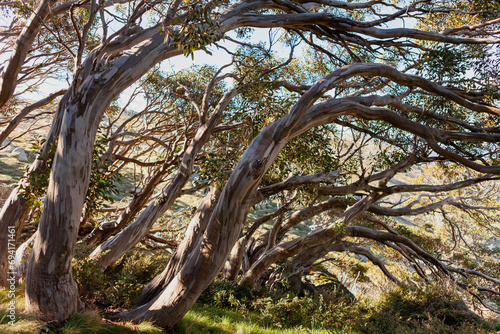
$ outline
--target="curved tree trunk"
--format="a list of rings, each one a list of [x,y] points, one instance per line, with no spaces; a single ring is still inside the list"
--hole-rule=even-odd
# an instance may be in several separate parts
[[[332,199],[319,203],[313,206],[306,207],[293,213],[286,219],[276,235],[276,240],[282,240],[286,233],[293,227],[303,221],[311,218],[320,213],[338,206],[345,207],[346,205],[342,199],[338,198],[332,198]],[[260,236],[259,236],[252,246],[248,253],[250,265],[253,265],[259,258],[269,245],[269,238],[272,231],[268,231]]]
[[[263,176],[287,142],[294,128],[315,101],[332,86],[339,72],[335,71],[321,80],[303,95],[287,115],[263,129],[250,145],[234,169],[222,192],[221,196],[212,214],[206,231],[197,246],[188,260],[163,291],[147,304],[142,305],[120,315],[121,317],[136,320],[151,319],[159,325],[165,328],[171,328],[192,306],[201,293],[221,270],[241,232],[251,203]]]
[[[26,188],[30,186],[29,182],[23,177],[18,183],[17,187],[14,188],[0,211],[0,237],[0,286],[6,286],[6,282],[8,270],[7,255],[7,234],[2,231],[7,231],[9,227],[15,227],[15,242],[16,242],[26,221],[30,212],[30,208],[25,197],[22,188]],[[50,130],[43,147],[42,156],[46,156],[50,150],[50,146],[54,144],[59,132],[62,119],[63,106],[66,100],[66,95],[61,102],[54,116]],[[31,173],[42,173],[46,172],[46,160],[42,160],[36,159],[30,167],[25,176]],[[54,157],[45,157],[51,159]]]
[[[275,212],[262,217],[250,223],[252,224],[243,237],[238,240],[230,254],[229,258],[224,267],[224,278],[229,281],[235,281],[240,270],[244,272],[249,269],[250,265],[257,260],[258,256],[264,251],[265,244],[270,249],[273,245],[269,241],[269,235],[274,233],[273,242],[281,239],[288,230],[283,230],[282,223],[284,213],[288,211],[290,205],[296,198],[291,198],[288,202],[284,204]],[[259,189],[256,195],[253,199],[253,206],[272,195],[284,190],[289,190],[305,184],[312,184],[321,183],[332,184],[339,174],[338,170],[331,172],[322,172],[312,175],[295,175],[282,182],[268,186]],[[246,251],[246,249],[249,241],[257,229],[264,223],[276,217],[280,217],[278,221],[273,225],[273,231],[269,231],[258,239],[253,241]],[[244,256],[246,259],[244,268],[242,267]],[[254,245],[257,241],[257,246]]]
[[[38,233],[33,246],[33,251],[28,268],[26,290],[26,311],[33,313],[40,313],[51,316],[56,320],[63,320],[81,308],[77,286],[72,276],[71,269],[71,261],[73,257],[84,200],[90,178],[91,158],[94,140],[100,120],[112,97],[108,89],[94,85],[82,86],[72,95],[66,108],[56,153],[50,177],[49,185],[43,211],[40,220]],[[82,96],[90,100],[83,103]]]
[[[122,317],[135,320],[152,319],[159,325],[165,328],[171,328],[192,306],[201,293],[221,270],[233,246],[240,234],[251,202],[249,198],[255,192],[262,177],[286,142],[281,140],[273,141],[273,134],[284,128],[279,122],[269,126],[258,135],[247,150],[234,170],[224,189],[211,217],[206,231],[189,258],[165,289],[148,303],[121,314]]]
[[[97,129],[103,114],[113,98],[138,79],[153,66],[161,60],[180,53],[165,43],[158,32],[150,41],[117,59],[101,71],[93,72],[93,58],[91,54],[82,66],[77,82],[82,82],[79,87],[76,83],[69,91],[71,95],[66,106],[46,198],[32,255],[29,262],[26,283],[26,311],[30,313],[40,313],[48,319],[63,320],[80,309],[80,305],[77,286],[71,274],[71,263],[74,253],[85,195],[89,184],[92,151]]]
[[[224,110],[232,99],[237,93],[237,89],[232,89],[230,92],[226,93],[217,106],[214,112],[208,121],[200,126],[186,151],[180,164],[179,169],[168,186],[163,190],[162,195],[147,207],[132,224],[128,226],[122,231],[96,248],[90,256],[91,259],[95,260],[101,270],[105,270],[109,265],[120,258],[123,254],[134,246],[144,238],[154,224],[173,204],[179,195],[192,174],[195,158],[197,154],[210,137],[213,130]]]
[[[117,234],[97,247],[89,257],[97,264],[102,272],[110,265],[121,257],[130,249],[143,239],[149,232],[154,223],[171,207],[179,195],[184,185],[190,179],[187,174],[177,173],[167,188],[164,189],[163,194],[147,207],[137,218],[134,222]]]
[[[48,189],[43,211],[40,220],[37,237],[34,243],[32,256],[29,262],[26,289],[26,311],[32,313],[42,313],[60,321],[77,312],[81,309],[77,285],[72,276],[71,269],[71,261],[73,257],[84,200],[90,177],[91,158],[93,142],[101,116],[107,105],[103,108],[98,101],[98,94],[94,91],[90,96],[96,97],[93,101],[86,105],[81,105],[78,97],[73,97],[69,103],[64,118]]]
[[[303,287],[302,278],[304,271],[311,267],[315,261],[321,258],[331,251],[342,251],[345,247],[342,241],[336,241],[332,242],[328,242],[312,248],[307,249],[299,253],[294,257],[288,273],[289,276],[284,278],[289,282],[291,290],[297,295],[301,295],[303,292]]]
[[[224,268],[223,276],[226,281],[235,281],[237,277],[242,266],[245,248],[246,246],[246,238],[242,237],[237,241],[232,250],[230,254],[229,258],[226,262]]]
[[[214,208],[213,203],[217,200],[220,195],[220,191],[213,185],[210,191],[203,200],[188,226],[183,239],[166,268],[163,272],[155,277],[142,291],[136,303],[135,308],[150,301],[161,292],[178,272],[182,266],[190,256],[193,250],[197,245],[206,229],[210,217]]]

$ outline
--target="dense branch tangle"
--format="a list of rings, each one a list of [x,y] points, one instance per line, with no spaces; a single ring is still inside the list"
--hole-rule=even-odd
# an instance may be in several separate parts
[[[493,62],[499,15],[477,5],[470,9],[457,2],[417,1],[406,6],[378,1],[365,2],[264,0],[224,2],[126,2],[90,1],[62,3],[46,0],[24,14],[25,22],[14,23],[15,34],[3,34],[12,44],[11,57],[4,65],[0,85],[0,106],[12,103],[17,83],[39,81],[58,73],[67,74],[69,86],[59,103],[46,147],[58,143],[27,277],[27,309],[62,321],[80,308],[78,292],[71,274],[71,263],[91,178],[92,154],[98,129],[104,130],[107,148],[101,157],[112,159],[117,171],[132,163],[149,169],[149,176],[117,219],[117,229],[107,233],[96,229],[91,239],[98,245],[92,256],[103,269],[148,235],[151,228],[182,192],[196,165],[203,167],[203,158],[232,153],[235,164],[220,167],[223,177],[211,175],[206,182],[216,184],[193,217],[170,265],[145,289],[136,307],[120,316],[134,320],[151,319],[168,329],[186,313],[206,286],[219,274],[231,253],[227,278],[242,270],[244,283],[254,284],[275,261],[297,255],[297,265],[306,268],[312,257],[322,257],[330,250],[360,253],[375,263],[393,282],[402,283],[384,263],[383,255],[356,242],[361,237],[394,249],[426,280],[430,271],[450,276],[457,271],[400,232],[383,217],[440,211],[454,242],[462,246],[470,240],[457,220],[457,212],[489,218],[486,226],[497,230],[496,203],[474,202],[464,192],[496,179],[499,172],[498,81],[483,69]],[[236,28],[279,28],[284,45],[292,46],[287,60],[279,60],[265,47],[235,37],[241,47],[233,53],[235,66],[208,74],[206,80],[163,81],[167,95],[156,95],[151,89],[146,97],[148,107],[125,118],[127,104],[120,110],[109,107],[117,96],[164,60],[203,48]],[[264,218],[275,219],[274,229],[257,236],[259,220],[243,234],[250,207],[272,195],[281,197],[280,210]],[[331,215],[322,228],[296,239],[286,240],[286,232],[305,219],[309,219],[328,210]],[[412,167],[444,172],[435,183],[392,184]],[[1,215],[1,227],[13,224],[20,231],[27,209],[16,189],[1,212],[18,212],[15,223]],[[239,130],[218,149],[217,125],[225,119],[219,130]],[[13,128],[32,108],[11,121]],[[225,87],[215,86],[229,77],[235,79]],[[455,25],[453,17],[461,17],[466,24]],[[111,110],[118,116],[105,121]],[[153,192],[166,185],[153,200]],[[428,22],[438,22],[438,32]],[[473,79],[467,69],[475,71]]]

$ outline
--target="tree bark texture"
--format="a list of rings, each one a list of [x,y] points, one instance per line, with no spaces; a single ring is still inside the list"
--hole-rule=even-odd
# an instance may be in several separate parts
[[[6,286],[6,281],[8,269],[7,258],[7,246],[8,244],[6,232],[10,226],[15,228],[15,242],[16,242],[29,215],[30,211],[29,204],[24,195],[22,188],[30,187],[29,181],[23,177],[18,183],[17,187],[14,188],[0,211],[0,235],[0,286]],[[49,154],[50,147],[54,144],[59,132],[63,115],[62,111],[65,104],[65,98],[62,99],[54,117],[50,130],[48,134],[42,150],[42,156]],[[32,164],[24,177],[31,173],[42,173],[46,172],[46,161],[41,159],[36,159]]]
[[[230,253],[229,258],[225,263],[223,276],[226,281],[235,281],[237,277],[242,266],[244,254],[246,243],[245,237],[241,237],[236,243]]]
[[[162,291],[170,282],[187,260],[202,237],[214,208],[213,203],[217,200],[220,195],[220,191],[213,185],[207,195],[206,195],[189,224],[182,240],[169,263],[163,272],[155,277],[142,291],[136,303],[135,308],[150,301]]]
[[[32,256],[29,262],[26,289],[26,311],[32,313],[41,313],[60,321],[80,310],[78,289],[71,272],[71,261],[73,257],[84,200],[90,177],[91,159],[93,139],[97,130],[98,121],[107,106],[96,106],[102,98],[95,90],[87,97],[95,97],[88,105],[81,105],[78,98],[71,99],[69,103],[64,117],[48,188],[47,194],[39,224],[38,235],[34,243]],[[93,115],[89,110],[95,111],[98,115]]]
[[[222,192],[221,196],[211,216],[206,230],[202,238],[188,260],[163,291],[148,303],[121,314],[122,317],[135,320],[150,319],[164,328],[171,328],[192,306],[201,293],[221,270],[241,232],[251,203],[263,176],[287,142],[290,138],[294,128],[316,100],[332,87],[335,81],[344,70],[340,69],[325,77],[304,94],[286,116],[268,126],[259,133],[249,146],[234,169]]]
[[[64,115],[46,197],[37,235],[28,267],[26,282],[26,311],[30,313],[40,313],[48,319],[63,320],[80,309],[78,290],[71,273],[71,263],[74,253],[84,201],[90,178],[91,159],[94,140],[102,116],[112,99],[134,82],[161,60],[180,52],[163,43],[163,38],[158,34],[154,38],[114,61],[103,72],[82,71],[69,91],[71,95],[64,110]],[[82,65],[84,69],[92,65],[92,56]]]

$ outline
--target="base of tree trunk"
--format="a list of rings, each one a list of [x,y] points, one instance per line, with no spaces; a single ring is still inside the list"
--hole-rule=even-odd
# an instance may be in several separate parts
[[[50,320],[61,321],[65,320],[70,316],[84,309],[84,303],[80,301],[77,285],[71,274],[64,277],[38,277],[34,279],[28,279],[26,287],[26,300],[25,304],[26,312],[32,314],[40,314],[45,321]]]

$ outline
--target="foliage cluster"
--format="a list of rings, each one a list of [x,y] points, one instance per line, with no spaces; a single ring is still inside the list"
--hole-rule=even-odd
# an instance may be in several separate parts
[[[486,333],[500,330],[500,324],[496,322],[488,322],[483,320],[478,316],[470,311],[460,297],[454,285],[444,281],[440,281],[421,287],[412,285],[393,290],[386,294],[374,305],[369,308],[362,322],[358,323],[355,327],[360,333]]]
[[[41,197],[44,195],[49,182],[50,171],[57,145],[52,143],[45,151],[45,153],[43,148],[46,140],[41,138],[32,142],[32,153],[37,153],[37,159],[43,161],[44,165],[42,170],[39,172],[29,171],[29,166],[26,167],[26,173],[24,177],[27,182],[19,182],[19,188],[23,191],[23,195],[28,204],[32,208],[41,204]]]
[[[262,292],[245,286],[241,286],[234,282],[228,282],[217,280],[215,280],[205,289],[198,299],[197,303],[226,308],[247,308],[251,306],[254,300],[259,298],[263,294]]]
[[[140,293],[146,284],[150,282],[166,265],[170,257],[169,253],[161,251],[156,252],[152,251],[145,252],[144,249],[137,248],[128,252],[118,261],[104,272],[101,272],[96,264],[86,256],[79,256],[75,258],[72,268],[74,277],[79,286],[80,291],[84,299],[102,306],[124,307],[129,308],[134,305]],[[87,253],[83,249],[80,255]]]
[[[94,214],[96,209],[103,206],[105,202],[112,203],[114,202],[112,195],[118,193],[117,189],[117,185],[120,181],[122,177],[121,174],[113,171],[114,160],[108,158],[104,158],[107,147],[107,140],[103,135],[99,134],[94,144],[92,158],[93,156],[89,186],[85,198],[85,218],[90,217]]]
[[[85,218],[91,217],[97,208],[102,206],[106,202],[111,204],[114,200],[112,195],[117,193],[117,185],[121,179],[121,174],[113,172],[113,160],[108,158],[103,158],[105,152],[107,147],[107,142],[104,136],[98,135],[93,148],[90,182],[85,198]],[[32,153],[37,153],[37,159],[43,161],[44,166],[41,171],[29,171],[27,166],[27,171],[24,177],[27,182],[19,182],[19,187],[23,191],[23,195],[31,208],[42,205],[42,199],[49,184],[50,172],[57,146],[57,143],[49,145],[48,149],[44,149],[46,139],[41,139],[32,142]]]
[[[165,41],[169,44],[172,42],[178,46],[178,49],[183,51],[184,56],[190,56],[194,59],[194,51],[199,49],[207,51],[206,46],[220,39],[224,36],[224,32],[221,30],[219,21],[212,15],[215,7],[226,3],[226,1],[217,0],[219,1],[212,1],[207,3],[195,1],[188,1],[189,5],[185,15],[185,20],[180,31],[169,28],[165,23],[163,28],[166,34]]]
[[[361,300],[356,303],[351,303],[347,300],[332,300],[319,295],[306,295],[302,298],[289,293],[280,295],[270,294],[238,286],[234,283],[215,281],[207,288],[197,303],[216,309],[231,309],[254,319],[263,325],[284,330],[297,329],[327,330],[332,333],[451,333],[488,333],[500,331],[500,323],[482,320],[479,316],[468,310],[453,284],[446,282],[435,282],[423,287],[407,285],[384,294],[376,301]]]

